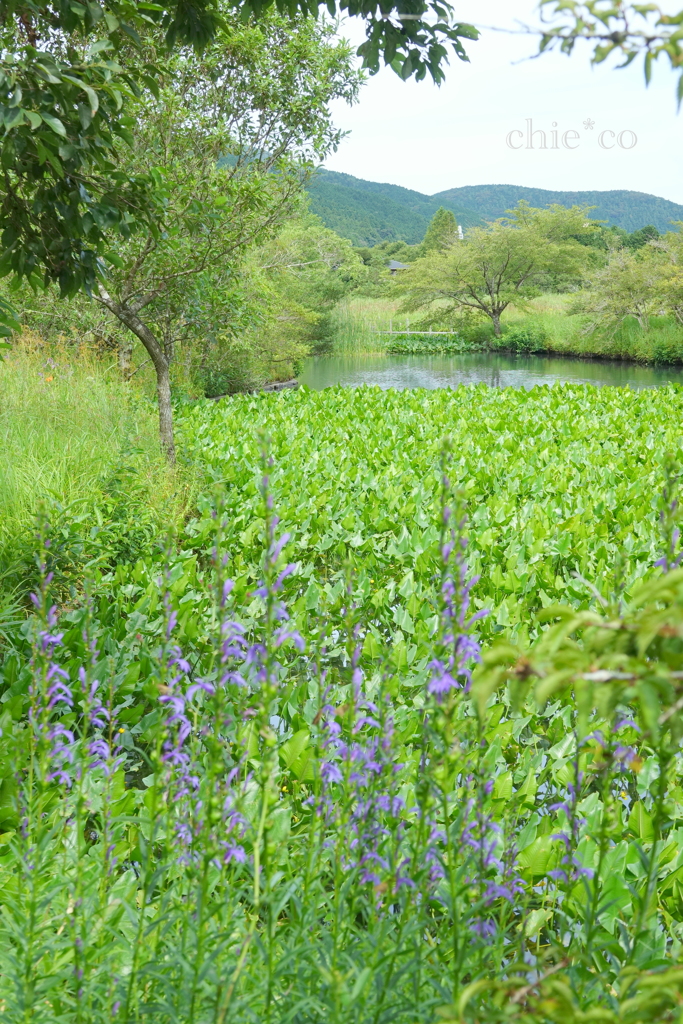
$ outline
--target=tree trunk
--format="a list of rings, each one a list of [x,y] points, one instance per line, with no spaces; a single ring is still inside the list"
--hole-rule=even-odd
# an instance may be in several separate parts
[[[123,380],[128,381],[131,375],[133,344],[132,340],[125,339],[119,343],[118,354],[119,369]]]
[[[170,381],[170,364],[162,347],[151,330],[139,317],[136,310],[124,303],[118,303],[110,296],[101,283],[98,288],[100,302],[140,340],[148,353],[155,368],[157,379],[160,441],[162,450],[166,458],[171,465],[175,464],[176,458],[175,450]]]
[[[494,333],[496,337],[501,337],[501,332],[500,313],[495,312],[490,315],[492,320],[494,329]]]
[[[164,366],[157,368],[157,389],[159,416],[160,439],[162,450],[170,464],[175,464],[176,458],[174,440],[173,418],[171,401],[170,368],[167,360]]]

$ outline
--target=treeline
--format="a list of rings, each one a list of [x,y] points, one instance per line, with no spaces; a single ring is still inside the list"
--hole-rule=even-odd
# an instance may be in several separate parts
[[[589,209],[556,205],[538,210],[521,201],[508,215],[483,228],[473,228],[463,234],[451,212],[443,208],[436,212],[421,244],[413,246],[393,242],[357,251],[368,267],[390,259],[403,263],[396,271],[394,293],[403,300],[397,312],[412,315],[412,330],[450,331],[459,343],[534,352],[557,347],[533,301],[544,295],[560,295],[566,300],[555,319],[571,320],[574,340],[564,349],[617,357],[624,355],[675,363],[683,358],[683,232],[675,230],[662,234],[651,224],[632,232],[592,220]],[[418,351],[413,340],[409,351]]]

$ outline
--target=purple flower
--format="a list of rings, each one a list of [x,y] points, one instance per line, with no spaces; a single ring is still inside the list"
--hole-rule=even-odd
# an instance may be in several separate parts
[[[197,682],[188,687],[186,697],[188,701],[192,700],[196,693],[204,692],[211,696],[215,693],[215,688],[212,683],[205,680],[198,680]]]
[[[637,753],[634,747],[630,746],[625,746],[620,744],[615,747],[613,755],[615,763],[623,770],[629,768],[633,762],[637,760]]]
[[[479,642],[472,632],[473,625],[488,613],[483,610],[469,615],[472,588],[478,580],[478,575],[469,579],[466,558],[467,539],[465,535],[466,520],[464,516],[453,524],[451,510],[444,506],[443,511],[444,528],[448,528],[448,535],[441,545],[442,566],[440,632],[437,644],[438,653],[429,664],[430,674],[427,686],[428,693],[440,702],[452,691],[460,689],[469,690],[471,683],[471,666],[482,660]]]
[[[288,640],[292,641],[297,649],[302,653],[305,649],[305,642],[298,631],[287,629],[284,625],[274,633],[274,642],[276,647],[280,646]]]
[[[617,732],[624,728],[631,728],[640,733],[640,729],[636,723],[632,719],[628,718],[623,718],[625,719],[621,719],[616,723],[614,728]]]
[[[475,918],[470,923],[470,930],[484,939],[493,938],[496,934],[496,924],[493,919]]]
[[[324,781],[328,783],[339,783],[343,781],[343,775],[338,765],[332,762],[325,761],[321,763],[321,775]]]
[[[246,863],[246,854],[243,847],[234,843],[224,843],[223,863],[227,864],[232,861],[239,863]]]
[[[440,659],[433,659],[429,665],[431,673],[427,688],[429,693],[438,699],[441,698],[454,689],[459,689],[460,685],[450,672],[447,666]]]
[[[74,733],[59,723],[55,723],[47,730],[47,739],[49,743],[49,751],[48,756],[53,770],[47,775],[48,781],[61,781],[65,786],[70,787],[72,779],[66,767],[73,765],[75,756],[75,740]]]

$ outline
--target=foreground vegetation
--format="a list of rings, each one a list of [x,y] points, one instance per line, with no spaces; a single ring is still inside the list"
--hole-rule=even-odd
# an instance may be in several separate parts
[[[308,172],[339,140],[328,109],[333,97],[354,98],[359,80],[347,46],[296,2],[285,15],[222,3],[194,5],[78,4],[10,4],[2,19],[0,141],[6,182],[0,212],[8,290],[0,299],[0,333],[16,344],[0,371],[0,424],[11,459],[2,467],[0,562],[0,1013],[10,1024],[103,1023],[415,1024],[419,1021],[631,1022],[680,1020],[683,895],[681,457],[676,430],[683,393],[574,390],[386,394],[365,390],[191,401],[250,386],[259,367],[295,364],[310,342],[328,343],[339,300],[355,291],[390,297],[385,250],[364,255],[308,217],[299,197]],[[519,206],[507,221],[453,239],[454,216],[438,212],[402,284],[407,311],[446,319],[458,338],[489,320],[497,344],[532,345],[539,334],[501,319],[513,308],[524,314],[541,291],[580,295],[573,313],[612,338],[635,319],[644,333],[660,315],[680,319],[680,236],[643,240],[641,255],[591,241],[603,233],[580,211]],[[360,52],[374,71],[383,55],[402,77],[442,79],[446,40],[464,60],[463,40],[478,34],[435,3],[436,20],[360,5],[369,36]],[[16,348],[27,317],[38,317],[64,350]],[[666,28],[647,42],[680,64],[678,43]],[[167,465],[149,447],[155,411]],[[176,415],[181,463],[174,469]]]
[[[677,388],[640,392],[572,387],[501,392],[480,387],[448,392],[338,390],[238,397],[177,408],[182,472],[199,481],[196,499],[162,544],[142,530],[92,568],[70,561],[56,509],[39,515],[35,601],[17,603],[1,642],[2,892],[0,998],[7,1021],[244,1021],[351,1022],[675,1020],[683,979],[676,965],[683,936],[680,717],[682,573],[677,568],[677,429],[683,397]],[[53,393],[55,420],[74,412],[88,368],[76,367],[74,388]],[[45,473],[63,460],[71,440],[65,431],[39,460]],[[97,495],[70,532],[92,544]],[[136,521],[156,515],[150,496],[127,494]],[[14,387],[29,363],[0,367],[0,387]],[[110,403],[122,385],[99,376],[93,386]],[[97,481],[102,463],[96,453],[82,471]],[[138,435],[153,423],[140,397]]]

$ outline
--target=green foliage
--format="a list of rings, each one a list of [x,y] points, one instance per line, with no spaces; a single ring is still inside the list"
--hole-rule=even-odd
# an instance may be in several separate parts
[[[628,318],[634,318],[644,332],[648,331],[652,317],[666,312],[667,301],[665,295],[668,270],[663,254],[652,246],[648,246],[640,251],[630,251],[626,248],[614,251],[606,266],[593,275],[586,291],[579,294],[570,309],[574,312],[586,316],[593,331],[599,329],[611,334]]]
[[[429,223],[420,247],[422,256],[434,250],[445,250],[457,240],[457,221],[452,211],[440,206]]]
[[[660,237],[660,232],[652,225],[646,225],[646,226],[631,233],[625,243],[630,249],[639,249],[643,247],[649,242],[656,240]]]
[[[390,391],[333,389],[268,396],[239,396],[229,401],[183,409],[180,429],[184,444],[205,464],[225,495],[226,541],[232,553],[229,572],[245,584],[258,571],[258,496],[251,485],[258,448],[255,435],[260,427],[270,433],[275,464],[270,483],[283,529],[291,534],[290,559],[301,567],[298,586],[307,587],[312,575],[334,586],[346,558],[351,560],[366,581],[360,586],[359,609],[398,642],[402,637],[418,662],[424,654],[430,628],[419,610],[420,593],[430,588],[436,564],[435,536],[431,528],[438,491],[434,468],[445,428],[451,434],[456,455],[452,478],[463,482],[472,511],[470,530],[472,571],[484,573],[474,592],[477,604],[492,609],[481,628],[485,635],[537,629],[535,615],[556,601],[589,608],[595,599],[588,580],[616,587],[616,562],[624,557],[623,577],[628,588],[649,572],[658,554],[656,498],[664,478],[659,451],[677,446],[682,397],[677,387],[639,391],[570,386],[522,391],[481,387],[446,391]],[[187,529],[198,554],[210,546],[215,526],[208,507]],[[409,575],[419,595],[411,605],[398,592]],[[411,617],[411,630],[398,626],[405,610]]]
[[[541,0],[547,23],[544,27],[540,45],[541,52],[555,48],[571,55],[577,40],[587,40],[593,48],[593,63],[601,63],[615,54],[623,59],[619,67],[627,66],[642,54],[646,85],[651,79],[653,62],[663,56],[674,72],[678,71],[683,60],[683,49],[680,26],[683,22],[683,12],[672,13],[663,10],[656,4],[640,4],[628,3],[606,6],[598,0],[577,0],[569,4],[555,0]],[[679,106],[683,97],[683,73],[679,77],[676,94]]]
[[[444,191],[430,196],[392,184],[372,182],[320,168],[308,186],[312,209],[328,227],[359,245],[371,247],[387,240],[404,240],[410,244],[420,243],[431,218],[440,206],[451,211],[463,228],[475,227],[504,216],[505,212],[523,200],[536,209],[552,205],[590,207],[594,220],[607,222],[611,226],[602,228],[598,234],[591,232],[583,240],[602,249],[626,240],[631,232],[639,238],[645,224],[654,225],[659,232],[667,232],[673,222],[683,219],[683,206],[651,195],[624,190],[563,192],[506,185],[465,186]]]
[[[439,196],[433,197],[395,185],[367,181],[350,175],[319,168],[307,186],[313,212],[318,215],[326,226],[359,246],[372,248],[383,243],[403,240],[410,245],[421,242],[431,218],[444,201]],[[464,208],[464,204],[445,202],[446,206],[456,214],[458,223],[465,227],[482,226],[483,220],[475,211]]]
[[[0,791],[0,995],[7,1024],[117,1020],[260,1022],[327,1020],[340,1024],[504,1024],[638,1024],[674,1020],[680,1007],[683,844],[682,672],[683,569],[663,574],[654,561],[678,558],[678,465],[663,453],[676,445],[683,393],[571,387],[500,391],[481,387],[447,392],[331,391],[247,397],[183,407],[179,427],[207,485],[173,544],[101,574],[86,598],[51,611],[52,542],[42,523],[37,615],[11,634],[0,661],[2,787]],[[436,698],[430,687],[453,648],[453,625],[469,643],[486,642],[470,693],[460,686]],[[470,511],[468,562],[481,577],[472,590],[473,607],[492,614],[466,625],[462,527],[450,540],[449,523],[461,523],[465,499]],[[443,427],[453,434],[444,459]],[[272,435],[265,454],[259,427]]]
[[[456,212],[458,208],[468,209],[485,221],[491,221],[504,216],[506,212],[523,200],[534,208],[545,208],[552,205],[589,207],[592,211],[591,217],[617,227],[624,233],[637,231],[647,224],[655,225],[661,233],[670,229],[672,223],[683,219],[683,209],[681,205],[649,194],[624,190],[596,191],[555,191],[512,185],[472,185],[451,189],[437,194],[431,198]]]
[[[158,239],[166,218],[163,184],[156,174],[129,174],[119,165],[135,124],[130,105],[144,91],[156,96],[168,67],[164,51],[173,46],[190,46],[199,52],[213,42],[224,27],[226,10],[212,0],[193,4],[179,2],[152,6],[128,0],[109,0],[105,10],[93,0],[78,5],[56,2],[25,3],[20,0],[3,6],[0,28],[1,47],[0,92],[3,113],[0,129],[1,163],[12,184],[4,191],[0,215],[4,256],[0,271],[21,278],[57,280],[64,295],[95,287],[99,259],[105,257],[119,233],[125,237],[141,229]],[[398,25],[385,18],[375,21],[373,3],[353,5],[349,12],[368,21],[367,39],[359,50],[370,70],[377,71],[381,57],[403,78],[423,78],[428,71],[436,82],[443,78],[442,65],[451,47],[460,59],[467,59],[462,40],[478,38],[473,26],[449,21],[449,8],[436,4],[436,24],[428,15],[432,7],[419,1]],[[240,22],[268,18],[272,3],[247,3],[234,12]],[[318,8],[304,0],[296,5],[277,3],[278,12],[306,25],[306,16]],[[145,51],[144,43],[155,36],[164,45],[153,58]],[[350,9],[344,0],[338,9],[333,3],[329,13]],[[81,187],[72,189],[72,180],[77,179]]]
[[[56,581],[65,592],[80,587],[84,569],[116,565],[120,561],[132,561],[151,547],[159,531],[181,513],[182,499],[173,497],[173,484],[158,455],[153,408],[118,377],[115,368],[84,352],[79,356],[49,350],[28,352],[23,346],[15,346],[11,356],[0,365],[0,577],[5,595],[24,598],[35,582],[35,518],[42,506],[50,516],[53,528]]]
[[[405,310],[437,308],[440,316],[463,309],[471,309],[490,318],[497,337],[501,332],[501,315],[511,303],[523,308],[526,300],[539,293],[541,284],[549,279],[572,279],[580,275],[588,260],[589,250],[574,239],[574,233],[585,226],[586,211],[577,207],[569,209],[554,207],[544,211],[532,209],[523,202],[505,220],[496,222],[485,229],[472,229],[464,240],[456,241],[444,250],[430,253],[405,272],[400,282],[407,292]]]
[[[234,319],[237,310],[240,327],[264,324],[269,318],[250,298],[239,275],[248,250],[267,240],[297,207],[302,184],[312,163],[337,144],[340,136],[331,123],[330,101],[334,98],[354,99],[360,80],[347,45],[338,39],[331,28],[309,19],[294,27],[287,19],[272,14],[245,26],[226,10],[215,41],[199,55],[185,51],[166,59],[166,75],[155,97],[147,94],[135,105],[136,132],[129,160],[131,169],[158,176],[164,192],[167,228],[161,237],[137,235],[111,253],[108,280],[98,282],[94,298],[145,346],[157,375],[161,444],[171,462],[175,458],[170,397],[170,368],[177,347],[201,340],[200,378],[206,377],[208,355],[222,333],[234,341]],[[254,109],[268,111],[268,117],[254,118]],[[150,42],[150,57],[160,56]],[[243,376],[255,376],[247,367]]]
[[[472,350],[473,345],[457,335],[425,335],[407,333],[403,335],[393,335],[388,337],[386,347],[387,353],[400,354],[424,354],[457,353]]]
[[[355,251],[366,266],[371,267],[378,271],[386,271],[387,265],[390,260],[409,263],[420,255],[420,247],[410,245],[402,241],[385,241],[372,246],[364,246],[356,247]]]
[[[547,335],[543,327],[539,324],[532,323],[523,325],[512,324],[506,328],[501,337],[499,344],[504,348],[520,353],[530,353],[544,351],[547,345]]]

